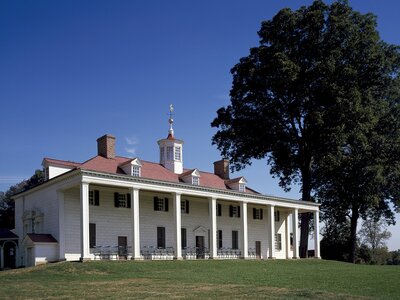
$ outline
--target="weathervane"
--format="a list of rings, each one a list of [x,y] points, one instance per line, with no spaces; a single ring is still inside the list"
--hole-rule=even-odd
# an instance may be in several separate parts
[[[169,119],[170,128],[169,130],[169,134],[173,136],[174,135],[173,124],[174,121],[172,117],[173,115],[174,108],[172,104],[170,104],[169,107],[169,112],[170,110],[169,115],[170,116]]]

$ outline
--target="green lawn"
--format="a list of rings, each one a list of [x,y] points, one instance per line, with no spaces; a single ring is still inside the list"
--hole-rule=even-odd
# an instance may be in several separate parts
[[[72,299],[92,299],[107,298],[111,299],[144,298],[252,298],[287,299],[400,299],[400,266],[365,266],[311,259],[307,260],[245,261],[241,260],[229,261],[145,261],[141,262],[125,261],[103,261],[82,263],[70,262],[51,264],[44,266],[0,272],[0,299],[49,299],[53,298]]]

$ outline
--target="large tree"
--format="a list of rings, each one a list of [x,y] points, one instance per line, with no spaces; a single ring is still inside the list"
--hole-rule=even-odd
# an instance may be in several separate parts
[[[272,20],[264,21],[259,32],[260,45],[250,49],[250,55],[242,58],[232,69],[233,83],[230,95],[232,104],[219,109],[212,126],[219,129],[212,139],[224,157],[231,159],[233,169],[239,170],[249,164],[253,158],[258,159],[266,158],[271,167],[271,174],[278,177],[282,188],[289,190],[293,183],[301,183],[302,201],[315,201],[314,194],[322,184],[323,176],[315,176],[321,162],[341,151],[350,137],[349,128],[354,135],[371,121],[367,113],[374,109],[375,101],[388,99],[388,88],[397,76],[398,50],[380,40],[376,27],[376,18],[370,14],[363,15],[352,10],[347,1],[337,1],[328,6],[322,1],[315,1],[310,7],[302,7],[298,10],[282,9]],[[300,256],[305,257],[308,246],[309,214],[301,214],[301,227]],[[364,105],[366,109],[359,109]]]

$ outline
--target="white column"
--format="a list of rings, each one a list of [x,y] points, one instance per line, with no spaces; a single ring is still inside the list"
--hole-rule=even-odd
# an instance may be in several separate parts
[[[290,218],[290,214],[288,214],[285,221],[285,227],[286,245],[286,258],[289,259],[291,258],[290,251],[290,224],[289,226]]]
[[[175,258],[179,260],[182,259],[182,255],[181,236],[181,194],[175,192],[174,197],[174,207],[175,227]]]
[[[242,257],[244,259],[248,258],[248,227],[247,212],[247,203],[245,202],[241,202],[241,208],[242,214],[241,221],[241,227],[242,237],[241,241]]]
[[[64,193],[61,191],[57,191],[58,205],[58,218],[59,222],[58,231],[59,254],[59,260],[65,260],[65,229],[64,231],[65,226],[64,219],[65,219],[64,206],[65,208],[64,201]]]
[[[319,211],[315,211],[314,214],[314,248],[315,258],[320,258],[320,251],[319,230]]]
[[[0,269],[3,269],[4,267],[4,248],[0,246]]]
[[[139,200],[139,189],[133,188],[130,189],[130,190],[132,202],[131,205],[132,230],[132,259],[136,260],[141,259],[140,250],[140,227]]]
[[[292,222],[293,240],[293,259],[298,259],[299,257],[299,248],[298,244],[299,240],[298,231],[298,210],[296,207],[292,213]]]
[[[216,198],[210,198],[209,201],[209,206],[210,226],[210,246],[209,244],[210,250],[210,258],[215,259],[217,258],[217,227],[216,206]]]
[[[80,188],[80,195],[81,217],[81,251],[81,255],[80,259],[81,261],[90,260],[89,235],[89,205],[88,201],[89,187],[89,183],[85,182],[82,182]]]
[[[268,208],[268,216],[269,234],[270,232],[269,239],[269,257],[267,258],[274,259],[275,257],[275,222],[274,211],[274,207],[273,205],[269,205]]]

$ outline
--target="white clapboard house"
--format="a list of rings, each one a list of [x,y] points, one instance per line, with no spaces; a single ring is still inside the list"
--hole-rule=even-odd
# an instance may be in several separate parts
[[[46,181],[40,185],[15,196],[15,211],[16,233],[19,237],[16,264],[30,266],[53,261],[72,260],[121,259],[236,259],[298,258],[298,246],[299,240],[298,219],[300,213],[314,213],[315,237],[319,232],[319,204],[264,195],[256,192],[248,187],[245,177],[229,178],[229,161],[223,159],[214,163],[214,173],[204,172],[198,169],[185,169],[183,163],[183,141],[175,138],[171,118],[168,138],[158,140],[160,159],[157,163],[115,155],[115,137],[107,134],[97,139],[98,155],[82,163],[47,158],[43,159]],[[319,257],[319,238],[314,243],[315,257]]]

